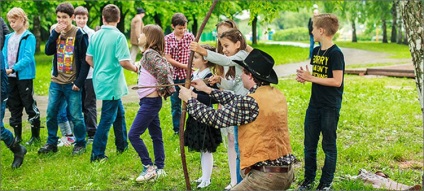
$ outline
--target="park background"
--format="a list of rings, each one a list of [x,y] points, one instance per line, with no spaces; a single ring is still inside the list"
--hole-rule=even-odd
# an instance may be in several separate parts
[[[365,77],[359,76],[345,75],[345,90],[338,132],[338,146],[339,154],[334,189],[351,190],[374,189],[360,180],[351,179],[361,168],[373,172],[379,170],[387,174],[394,180],[409,185],[420,184],[422,180],[423,154],[422,120],[416,85],[414,79],[369,76]],[[303,44],[308,42],[307,22],[313,11],[313,5],[317,3],[320,13],[334,13],[339,17],[341,26],[335,43],[342,47],[385,53],[390,58],[411,60],[398,0],[387,1],[219,1],[202,35],[201,41],[215,45],[214,36],[215,24],[226,18],[234,19],[253,47],[265,50],[273,56],[277,65],[305,62],[308,55],[308,48],[289,45],[269,45],[274,42],[298,42]],[[166,100],[160,113],[166,153],[166,165],[167,177],[153,182],[137,184],[134,180],[141,170],[139,159],[132,147],[120,156],[115,152],[113,130],[110,134],[106,154],[111,158],[105,163],[89,163],[91,145],[87,147],[87,152],[81,156],[71,156],[71,148],[63,147],[55,154],[40,157],[36,152],[41,145],[28,147],[28,152],[23,166],[16,170],[10,169],[10,164],[13,159],[5,146],[1,144],[1,190],[103,190],[107,189],[126,190],[185,190],[185,185],[180,156],[178,137],[173,135],[171,128],[170,103]],[[135,14],[137,6],[146,9],[145,24],[156,23],[164,28],[166,34],[170,32],[170,19],[175,12],[183,12],[187,17],[189,31],[195,35],[212,1],[70,1],[75,7],[81,5],[88,8],[90,15],[88,24],[92,29],[101,24],[100,17],[102,7],[110,3],[118,5],[122,11],[120,23],[118,27],[128,38],[130,21]],[[33,85],[38,102],[46,102],[50,80],[51,58],[44,55],[44,44],[48,36],[48,28],[56,22],[55,8],[61,1],[0,1],[0,15],[5,19],[8,10],[16,6],[24,9],[30,20],[30,30],[37,36],[38,50],[36,55],[37,67],[37,75]],[[300,161],[296,166],[296,181],[291,185],[294,189],[302,179],[303,141],[303,121],[310,94],[310,84],[299,85],[292,75],[281,79],[278,87],[287,97],[289,112],[289,126],[293,151]],[[225,144],[222,144],[214,156],[215,161],[211,185],[206,190],[222,190],[229,182],[229,178]],[[190,177],[192,181],[200,177],[200,153],[186,152]],[[123,98],[126,110],[127,127],[129,130],[138,108],[138,101],[129,96]],[[395,65],[400,63],[384,61],[371,64],[354,63],[346,68],[377,67]],[[136,74],[125,72],[128,86],[136,85]],[[29,125],[25,124],[23,140],[30,138]],[[142,136],[151,151],[150,138],[147,133]],[[323,165],[323,152],[319,149],[319,168]],[[42,141],[46,140],[46,129],[41,129]],[[45,113],[42,113],[42,124],[45,124]]]

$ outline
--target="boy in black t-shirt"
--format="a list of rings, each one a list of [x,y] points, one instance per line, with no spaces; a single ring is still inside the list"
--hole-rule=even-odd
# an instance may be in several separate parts
[[[311,60],[312,70],[312,75],[307,65],[305,70],[301,67],[297,72],[297,81],[303,83],[307,81],[312,83],[312,91],[308,108],[305,115],[304,128],[305,135],[304,140],[304,153],[305,167],[304,180],[298,190],[311,190],[316,174],[317,166],[316,155],[320,132],[323,136],[322,145],[325,155],[325,161],[320,181],[317,190],[329,190],[333,181],[337,158],[336,133],[342,99],[345,64],[343,54],[337,45],[333,43],[332,38],[337,31],[339,26],[337,17],[331,14],[319,14],[313,18],[313,29],[312,33],[316,42],[320,42],[321,46],[316,47],[313,51],[313,56]]]

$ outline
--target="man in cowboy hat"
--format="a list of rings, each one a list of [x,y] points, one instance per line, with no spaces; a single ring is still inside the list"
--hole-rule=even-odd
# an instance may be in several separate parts
[[[278,89],[270,86],[271,83],[276,84],[278,83],[277,75],[273,69],[274,61],[272,57],[266,53],[255,48],[246,58],[244,61],[234,61],[244,68],[241,77],[245,88],[249,90],[249,94],[245,96],[237,95],[227,91],[222,91],[208,87],[202,80],[194,80],[191,85],[195,88],[208,94],[224,106],[223,108],[216,110],[203,104],[196,100],[196,95],[189,89],[181,87],[179,97],[187,103],[187,112],[197,120],[217,128],[235,125],[239,125],[239,142],[242,174],[244,179],[239,184],[232,188],[234,190],[284,190],[289,188],[294,179],[293,163],[295,158],[292,154],[288,129],[287,116],[287,105],[285,97]]]

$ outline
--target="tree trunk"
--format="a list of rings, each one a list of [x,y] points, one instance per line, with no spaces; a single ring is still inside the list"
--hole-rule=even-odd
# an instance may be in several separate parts
[[[39,53],[40,51],[40,42],[42,41],[41,36],[41,27],[40,23],[41,24],[39,15],[34,15],[33,20],[33,31],[32,31],[36,39],[36,53]]]
[[[398,28],[399,33],[398,31],[397,42],[397,44],[402,44],[402,42],[403,36],[402,38],[403,33],[402,30],[403,26],[403,22],[401,21],[404,21],[400,18],[399,17]],[[400,16],[401,18],[401,13]]]
[[[382,42],[384,43],[388,43],[387,36],[387,24],[386,20],[382,20],[382,32],[383,38]]]
[[[415,79],[422,111],[423,111],[423,123],[424,121],[424,110],[423,91],[424,87],[423,84],[424,75],[423,71],[424,59],[424,49],[423,45],[424,39],[424,25],[423,20],[424,16],[423,9],[423,1],[415,0],[408,1],[402,1],[402,14],[404,22],[405,29],[413,64],[415,68],[415,75],[416,75]]]
[[[391,43],[392,43],[396,42],[397,34],[397,12],[398,2],[399,4],[398,0],[394,0],[393,2],[392,9],[392,26],[391,37],[391,41],[390,39]]]
[[[156,13],[153,17],[154,20],[156,24],[162,27],[163,27],[162,24],[161,20],[160,15]]]
[[[192,34],[196,36],[197,34],[198,27],[198,23],[197,18],[195,14],[192,15],[193,17],[192,32]]]
[[[353,18],[351,22],[352,24],[352,42],[357,42],[356,26],[356,23],[354,19]]]
[[[257,43],[257,30],[256,32],[257,26],[257,15],[255,15],[253,20],[252,23],[252,42],[255,46]]]

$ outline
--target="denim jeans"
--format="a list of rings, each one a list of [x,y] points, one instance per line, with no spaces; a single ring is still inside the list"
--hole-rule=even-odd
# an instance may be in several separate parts
[[[67,103],[65,99],[63,99],[62,101],[61,99],[59,106],[58,119],[58,123],[63,123],[69,121],[69,120],[67,119],[71,117],[67,107]]]
[[[115,137],[115,143],[118,152],[122,152],[126,150],[128,146],[127,137],[126,125],[125,118],[125,113],[123,105],[121,99],[116,100],[103,100],[102,105],[101,117],[94,137],[92,149],[91,160],[101,159],[105,157],[105,152],[108,139],[108,134],[111,127],[113,123],[113,126]]]
[[[134,148],[137,152],[140,158],[143,165],[153,165],[151,158],[149,157],[149,153],[143,141],[140,137],[148,128],[151,139],[153,142],[153,147],[155,159],[155,165],[160,169],[164,169],[164,162],[165,158],[164,147],[162,136],[162,131],[160,126],[159,113],[162,106],[162,100],[161,96],[156,98],[142,98],[139,103],[140,107],[135,119],[129,132],[129,139]]]
[[[236,156],[236,171],[237,183],[240,183],[242,181],[240,165],[240,155],[238,139],[238,126],[234,126],[234,141]]]
[[[6,103],[5,101],[1,101],[1,134],[0,139],[5,143],[7,147],[10,147],[13,143],[13,134],[9,130],[5,128],[3,122],[6,105]]]
[[[171,96],[171,106],[172,116],[173,128],[174,132],[179,132],[180,121],[181,115],[181,99],[178,97],[179,95],[180,88],[177,86],[175,86],[176,90]],[[174,79],[174,84],[179,83],[184,83],[185,81],[185,79],[179,80],[181,79],[176,79],[175,81]]]
[[[339,108],[320,108],[308,107],[306,114],[304,125],[304,130],[305,136],[304,140],[305,174],[305,179],[311,180],[313,181],[315,179],[317,167],[317,161],[316,157],[317,153],[317,146],[321,132],[323,136],[322,143],[322,148],[325,154],[325,159],[324,166],[322,169],[322,173],[320,183],[327,184],[331,183],[333,180],[336,167],[337,155],[337,147],[336,142],[337,136],[336,131],[339,118]]]
[[[66,100],[71,118],[70,120],[74,126],[75,146],[79,146],[84,147],[86,146],[85,135],[86,137],[86,129],[83,118],[82,111],[81,91],[73,91],[72,88],[73,84],[59,84],[51,81],[49,89],[49,94],[47,110],[47,124],[48,136],[47,143],[50,144],[56,145],[58,140],[57,134],[58,132],[58,114],[60,109],[60,105],[61,101]]]
[[[238,184],[230,190],[286,190],[290,188],[291,184],[294,180],[294,167],[290,167],[292,168],[287,172],[285,173],[277,173],[265,172],[254,170],[252,170],[247,174],[243,176],[243,180]],[[241,173],[244,173],[244,169],[243,172]]]

